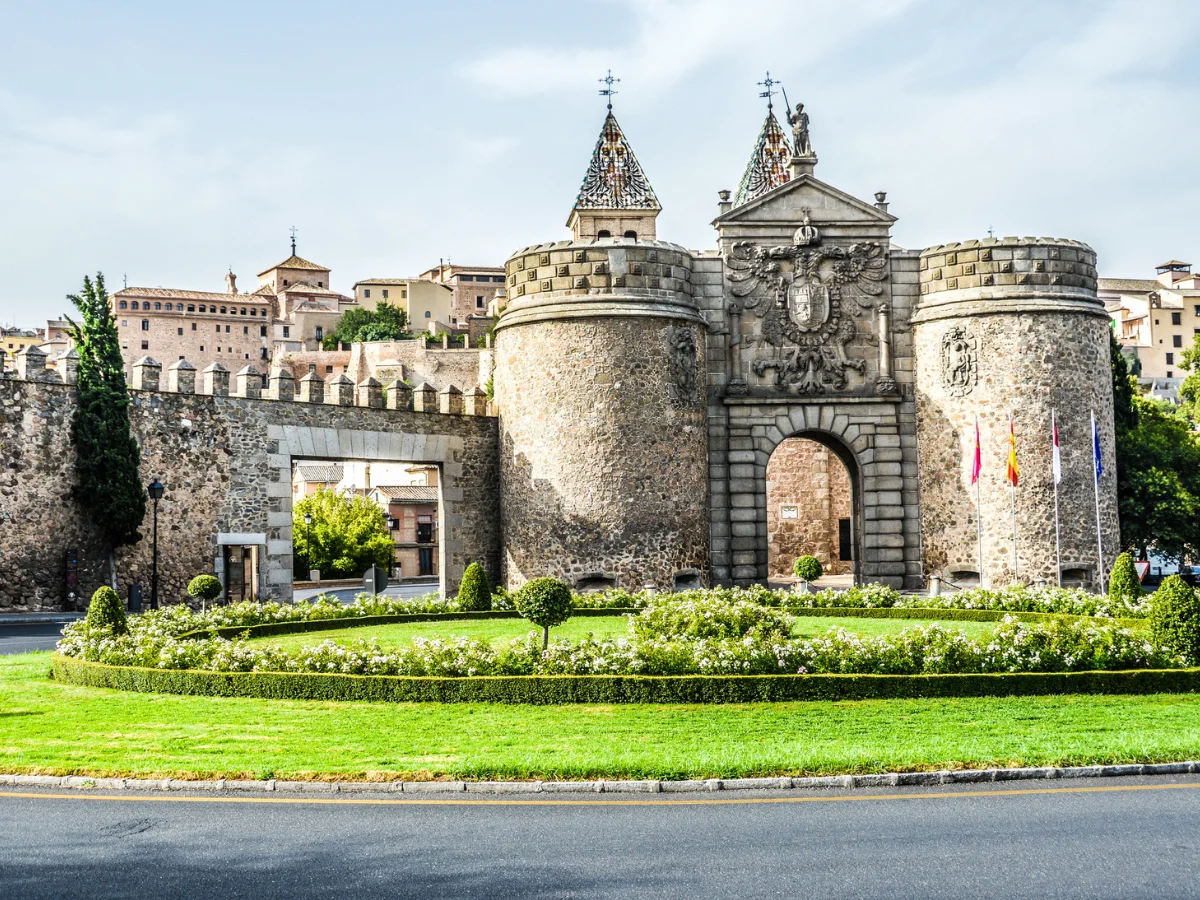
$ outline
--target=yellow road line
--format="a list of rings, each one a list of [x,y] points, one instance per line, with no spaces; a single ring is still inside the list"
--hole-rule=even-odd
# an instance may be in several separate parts
[[[125,801],[228,803],[391,805],[602,806],[650,806],[788,803],[830,803],[869,801],[922,800],[1051,794],[1067,794],[1200,789],[1200,782],[1147,785],[1131,785],[1119,786],[1006,789],[988,790],[974,786],[969,790],[923,793],[838,796],[808,796],[724,798],[634,799],[607,800],[587,799],[429,798],[393,799],[338,797],[259,797],[131,795],[68,793],[13,792],[0,789],[0,798]]]

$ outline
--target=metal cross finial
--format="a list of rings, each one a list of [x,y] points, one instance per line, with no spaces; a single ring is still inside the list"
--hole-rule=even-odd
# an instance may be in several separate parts
[[[294,225],[290,228],[291,238],[291,252],[294,256],[296,252],[296,239],[297,229]]]
[[[782,84],[781,80],[772,79],[768,69],[765,79],[757,84],[766,88],[758,96],[768,98],[768,108],[769,112],[773,108],[772,97],[774,93],[773,86]]]
[[[605,78],[599,79],[598,81],[605,84],[605,88],[599,90],[599,94],[608,98],[607,108],[611,111],[612,107],[612,96],[617,92],[613,87],[613,83],[618,83],[621,79],[612,77],[611,69],[609,69]]]

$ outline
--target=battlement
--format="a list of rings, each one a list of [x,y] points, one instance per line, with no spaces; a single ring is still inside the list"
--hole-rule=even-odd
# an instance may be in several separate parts
[[[951,315],[989,314],[996,312],[1079,312],[1104,315],[1104,310],[1096,295],[1097,281],[1096,252],[1085,243],[1062,238],[1010,236],[948,243],[921,250],[919,263],[920,299],[914,322]]]
[[[369,376],[357,384],[343,374],[324,379],[313,373],[307,374],[297,382],[289,369],[281,368],[271,369],[264,388],[262,373],[251,364],[232,374],[218,362],[203,369],[198,382],[196,368],[186,360],[179,360],[167,366],[167,379],[162,379],[162,364],[145,355],[133,364],[130,390],[141,393],[159,393],[225,397],[276,402],[351,407],[445,415],[491,417],[496,415],[495,407],[480,388],[473,387],[464,392],[452,383],[438,391],[425,382],[412,386],[397,378],[385,384]],[[74,384],[77,380],[77,353],[73,350],[59,359],[59,370],[45,369],[45,354],[33,346],[17,355],[17,370],[9,370],[0,354],[0,379],[53,385]]]

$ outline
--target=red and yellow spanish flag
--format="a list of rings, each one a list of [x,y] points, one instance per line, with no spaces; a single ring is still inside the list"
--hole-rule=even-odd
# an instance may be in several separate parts
[[[1019,471],[1016,452],[1015,437],[1015,428],[1013,420],[1010,417],[1010,450],[1007,461],[1006,476],[1007,480],[1009,480],[1013,487],[1017,486],[1019,477]]]

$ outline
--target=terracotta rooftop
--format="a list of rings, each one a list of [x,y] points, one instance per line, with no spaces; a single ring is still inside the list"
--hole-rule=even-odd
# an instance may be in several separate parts
[[[330,269],[299,257],[294,254],[285,260],[259,273],[260,277],[273,270],[281,268],[300,269],[304,269],[329,272]]]
[[[261,303],[262,299],[251,299],[259,295],[239,294],[233,294],[225,292],[210,292],[165,288],[135,287],[128,287],[116,292],[111,296],[119,298],[141,298],[145,297],[159,299],[189,299],[209,301],[242,302]]]
[[[439,488],[435,486],[405,485],[397,486],[378,486],[373,489],[377,491],[383,496],[392,501],[405,502],[437,502]]]
[[[326,483],[335,484],[341,482],[344,476],[344,466],[340,464],[327,464],[325,465],[300,465],[296,466],[297,479],[307,483]]]
[[[1163,285],[1155,279],[1131,279],[1109,278],[1098,278],[1098,291],[1109,291],[1135,293],[1148,293],[1160,289]]]
[[[303,293],[342,297],[339,292],[325,287],[314,285],[308,282],[297,282],[277,290],[278,294],[295,293]]]

